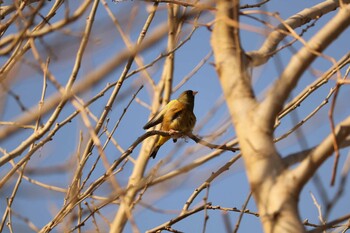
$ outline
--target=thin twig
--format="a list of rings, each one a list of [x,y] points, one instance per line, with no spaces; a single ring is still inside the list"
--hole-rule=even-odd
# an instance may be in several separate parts
[[[220,145],[213,144],[206,141],[195,135],[191,133],[190,133],[186,135],[197,143],[201,144],[209,148],[214,149],[219,149],[226,150],[230,151],[235,152],[239,150],[239,148],[233,147],[228,147],[226,144]],[[180,134],[181,136],[181,133]]]
[[[204,220],[202,233],[205,233],[206,231],[207,224],[209,219],[208,210],[207,208],[204,208]],[[209,196],[210,183],[207,183],[206,181],[206,193],[203,199],[205,207],[207,205]]]
[[[350,219],[350,214],[346,214],[348,215],[345,215],[336,219],[325,224],[321,226],[318,226],[317,228],[310,231],[307,232],[309,233],[318,233],[322,232],[327,229],[335,227],[335,225],[339,224],[340,223]]]
[[[240,10],[241,9],[251,8],[260,7],[266,3],[270,1],[271,0],[265,0],[258,3],[254,4],[248,4],[240,6]]]
[[[235,228],[233,232],[236,233],[237,233],[240,226],[241,221],[243,217],[243,215],[249,202],[252,195],[252,192],[250,192],[243,206],[242,205],[242,210],[237,221],[235,225]]]
[[[146,233],[155,233],[162,230],[166,230],[169,227],[187,217],[203,210],[206,208],[209,208],[211,205],[211,203],[207,203],[203,205],[188,211],[175,218],[174,218],[163,224],[150,230],[146,231]]]
[[[313,194],[312,193],[311,191],[310,193],[311,197],[315,206],[316,206],[318,213],[318,217],[321,224],[325,224],[325,222],[322,216],[321,206],[317,201],[317,200]]]

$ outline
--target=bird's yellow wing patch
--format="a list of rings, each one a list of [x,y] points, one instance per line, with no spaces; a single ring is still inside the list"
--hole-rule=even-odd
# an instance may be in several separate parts
[[[173,107],[177,102],[180,102],[177,100],[172,100],[159,112],[152,118],[147,122],[143,128],[146,129],[150,128],[162,122],[163,120],[163,118],[167,111]]]

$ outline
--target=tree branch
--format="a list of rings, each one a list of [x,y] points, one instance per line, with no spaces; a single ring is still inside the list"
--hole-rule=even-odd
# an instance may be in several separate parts
[[[269,91],[265,100],[262,102],[260,110],[262,117],[266,119],[272,126],[275,122],[276,116],[282,109],[284,103],[306,69],[316,57],[316,53],[322,52],[325,48],[343,32],[350,24],[350,4],[345,7],[340,9],[338,13],[312,38],[309,41],[300,51],[293,56],[290,62],[284,70],[279,79],[274,84]]]
[[[346,214],[348,215],[345,215],[339,218],[329,222],[324,225],[312,230],[308,231],[308,233],[319,233],[323,232],[327,229],[331,228],[335,225],[350,219],[350,214]]]
[[[186,212],[175,218],[170,220],[167,222],[161,225],[150,230],[146,231],[146,233],[159,232],[162,230],[166,230],[168,229],[174,224],[189,216],[201,211],[207,208],[211,207],[211,203],[205,203],[207,204],[198,207]]]
[[[339,61],[326,71],[321,77],[316,80],[311,84],[304,88],[304,90],[302,91],[296,96],[290,102],[285,105],[283,110],[279,113],[278,118],[279,121],[294,109],[301,105],[302,102],[309,96],[316,91],[320,87],[325,84],[340,70],[348,64],[350,63],[350,52],[347,53],[347,54],[342,57]]]
[[[167,24],[163,24],[155,29],[148,38],[145,39],[141,45],[134,45],[131,49],[127,48],[118,54],[113,58],[104,64],[99,68],[89,73],[86,77],[75,84],[70,92],[64,95],[60,93],[54,94],[46,99],[40,114],[44,115],[57,106],[60,101],[64,101],[71,98],[75,95],[85,91],[95,85],[113,71],[121,64],[132,55],[138,52],[140,52],[155,44],[158,41],[166,34],[167,30]],[[39,114],[36,110],[37,106],[32,107],[34,108],[29,109],[27,113],[25,113],[12,121],[16,122],[21,125],[25,125],[30,123],[39,117]],[[18,131],[18,127],[9,126],[3,127],[0,131],[0,140],[7,139],[14,133]],[[1,165],[4,163],[0,163],[0,167]]]
[[[313,176],[316,171],[323,163],[329,156],[331,156],[334,151],[333,140],[333,134],[329,134],[318,146],[313,149],[301,163],[298,167],[291,171],[291,177],[293,177],[295,181],[295,186],[300,190],[309,179]],[[337,126],[335,130],[335,136],[338,144],[348,146],[349,142],[348,136],[350,135],[350,117],[348,117]]]
[[[303,25],[309,22],[310,20],[319,18],[319,17],[332,11],[339,7],[339,1],[328,0],[309,8],[307,8],[288,18],[285,22],[278,25],[275,31],[271,32],[259,50],[247,52],[247,54],[251,59],[251,66],[259,66],[267,62],[270,57],[270,54],[274,52],[280,42],[286,37],[286,33],[282,33],[288,31],[285,26],[286,25],[294,29]],[[343,0],[344,3],[349,3],[350,0]]]

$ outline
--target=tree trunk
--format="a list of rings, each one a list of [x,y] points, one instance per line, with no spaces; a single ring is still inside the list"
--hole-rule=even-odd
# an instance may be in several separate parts
[[[299,191],[293,184],[293,179],[283,172],[285,168],[283,164],[282,160],[275,147],[273,139],[273,126],[268,119],[264,119],[259,103],[255,99],[251,86],[250,79],[251,79],[248,68],[248,60],[240,46],[238,26],[238,19],[239,3],[231,0],[221,0],[217,2],[217,11],[216,20],[213,31],[212,42],[215,58],[216,67],[236,132],[239,142],[252,192],[261,217],[261,221],[265,232],[274,233],[293,232],[297,233],[304,232],[305,230],[298,214],[298,199]]]

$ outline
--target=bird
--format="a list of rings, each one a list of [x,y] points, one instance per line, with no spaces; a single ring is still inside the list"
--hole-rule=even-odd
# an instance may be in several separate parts
[[[192,132],[196,122],[196,117],[193,112],[194,108],[194,103],[195,95],[199,92],[191,90],[187,90],[181,93],[177,99],[172,100],[157,114],[146,123],[143,128],[145,130],[150,128],[161,123],[161,130],[164,131],[175,132],[179,132],[185,134]],[[160,135],[155,145],[150,153],[150,157],[155,158],[157,153],[161,146],[171,138],[170,136],[164,136]],[[172,140],[176,143],[176,137]]]

